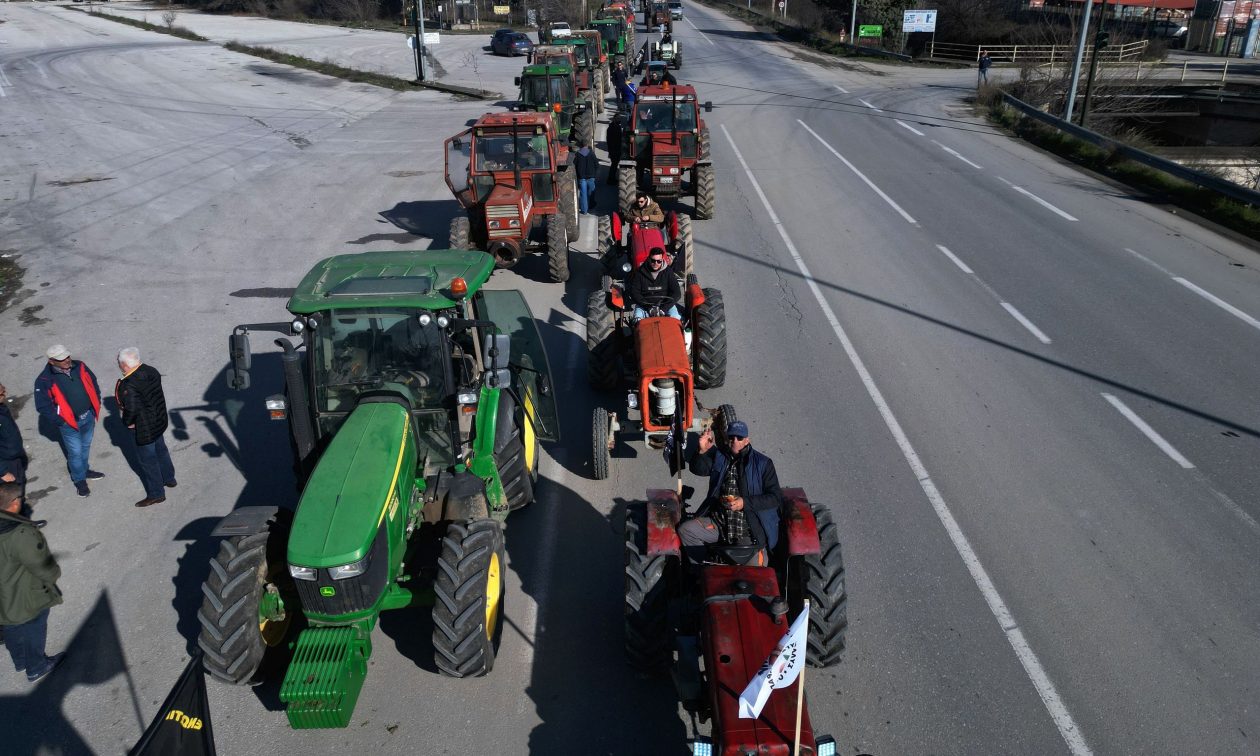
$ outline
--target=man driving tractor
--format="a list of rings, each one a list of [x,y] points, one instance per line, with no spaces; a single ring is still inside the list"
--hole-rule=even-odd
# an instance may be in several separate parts
[[[644,192],[640,191],[636,195],[636,199],[631,212],[631,221],[637,223],[653,223],[658,224],[663,223],[665,219],[664,212],[654,200]]]
[[[670,317],[681,320],[682,318],[679,308],[683,292],[677,277],[667,266],[665,250],[659,247],[654,247],[649,251],[647,261],[632,273],[627,283],[627,293],[634,306],[634,316],[635,321],[648,317],[651,310],[656,307]]]
[[[678,525],[678,534],[686,556],[694,565],[705,562],[708,546],[730,537],[728,513],[745,512],[751,543],[761,547],[757,563],[764,565],[778,540],[781,508],[783,499],[774,463],[768,456],[752,449],[746,422],[736,420],[727,426],[726,434],[730,449],[719,448],[711,428],[699,437],[698,449],[688,465],[693,474],[710,476],[708,494],[694,515]]]

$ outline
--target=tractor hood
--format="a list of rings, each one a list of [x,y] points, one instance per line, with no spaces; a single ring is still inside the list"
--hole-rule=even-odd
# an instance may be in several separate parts
[[[288,304],[288,310],[295,314],[308,314],[327,310],[381,307],[434,310],[456,306],[458,298],[450,289],[453,278],[464,278],[468,296],[473,295],[494,271],[493,261],[479,251],[449,250],[417,250],[406,251],[370,252],[329,257],[316,264],[297,286]]]
[[[410,416],[402,405],[392,402],[359,404],[344,422],[324,453],[304,489],[293,523],[287,555],[290,564],[320,568],[333,567],[353,563],[367,556],[382,520],[399,516],[400,496],[407,495],[411,488],[408,477],[415,474],[416,450],[410,430]]]

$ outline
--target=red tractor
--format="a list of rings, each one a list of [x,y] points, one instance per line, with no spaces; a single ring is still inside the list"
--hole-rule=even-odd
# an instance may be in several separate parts
[[[739,697],[759,671],[808,599],[810,605],[806,659],[810,666],[825,667],[837,664],[844,648],[847,623],[847,598],[842,554],[836,526],[827,507],[809,503],[802,488],[785,488],[778,545],[773,551],[719,542],[709,548],[709,557],[703,565],[685,565],[677,530],[684,504],[674,489],[648,490],[648,501],[627,505],[625,525],[625,648],[629,664],[645,674],[670,671],[685,709],[712,723],[710,737],[699,737],[692,744],[694,754],[791,756],[796,728],[796,703],[801,677],[787,687],[773,691],[757,719],[739,718]],[[815,734],[805,705],[800,716],[800,754],[835,756],[835,740]],[[720,410],[714,426],[723,419]]]
[[[649,448],[664,448],[667,438],[697,429],[695,389],[719,387],[725,382],[727,362],[724,304],[720,290],[701,287],[692,269],[690,220],[670,212],[664,224],[624,224],[616,214],[606,227],[611,238],[604,259],[607,271],[600,289],[589,295],[587,313],[588,380],[594,388],[612,390],[629,377],[625,426],[616,413],[597,406],[592,419],[593,468],[596,479],[608,478],[612,450],[622,429],[641,432]],[[666,250],[670,270],[662,275],[677,275],[683,285],[684,300],[680,305],[681,320],[666,316],[651,316],[637,320],[625,290],[625,278],[646,260],[648,250],[656,246]]]
[[[485,113],[473,126],[445,141],[445,175],[448,186],[468,215],[451,220],[450,247],[456,249],[481,249],[494,257],[497,267],[513,267],[533,241],[546,245],[549,275],[556,282],[569,280],[568,244],[579,237],[576,179],[569,167],[569,149],[558,139],[556,123],[551,114],[545,112]]]
[[[691,86],[662,84],[641,87],[623,133],[622,157],[618,167],[619,206],[623,213],[629,213],[637,191],[641,188],[660,198],[681,196],[684,192],[684,177],[690,178],[687,187],[694,198],[694,218],[712,219],[716,205],[716,180],[710,154],[709,130],[699,115],[699,108],[711,112],[711,103],[699,103],[695,89]]]

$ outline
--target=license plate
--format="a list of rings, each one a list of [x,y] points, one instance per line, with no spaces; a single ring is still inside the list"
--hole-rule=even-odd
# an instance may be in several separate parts
[[[669,184],[674,182],[674,177],[660,177],[660,182],[664,184]]]

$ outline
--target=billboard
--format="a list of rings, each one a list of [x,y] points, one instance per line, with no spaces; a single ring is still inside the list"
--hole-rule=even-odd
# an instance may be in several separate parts
[[[937,10],[905,10],[903,13],[903,19],[902,30],[905,33],[920,32],[935,32],[936,21],[937,17]]]

